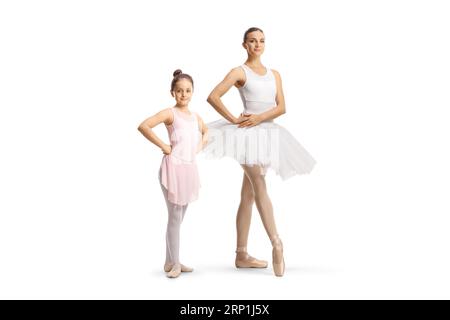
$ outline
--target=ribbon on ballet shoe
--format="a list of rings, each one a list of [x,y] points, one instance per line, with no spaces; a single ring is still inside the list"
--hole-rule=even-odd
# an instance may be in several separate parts
[[[237,247],[236,252],[238,255],[236,256],[235,265],[238,268],[266,268],[268,264],[267,261],[257,259],[251,256],[247,253],[247,248],[245,247]],[[245,258],[238,258],[239,254],[240,253],[245,253]]]
[[[193,268],[188,266],[183,265],[185,264],[180,264],[181,268],[181,272],[193,272]],[[172,269],[173,265],[174,264],[166,263],[164,266],[164,270],[165,272],[169,272]]]
[[[167,273],[167,277],[170,278],[177,278],[181,273],[181,265],[179,264],[175,264],[169,272]]]
[[[276,236],[271,237],[271,241],[273,248],[272,252],[272,256],[273,262],[272,261],[274,274],[279,277],[283,276],[284,274],[285,269],[285,265],[283,253],[283,245],[281,240],[278,235],[274,235]],[[279,262],[275,259],[277,254],[282,257],[280,262]]]

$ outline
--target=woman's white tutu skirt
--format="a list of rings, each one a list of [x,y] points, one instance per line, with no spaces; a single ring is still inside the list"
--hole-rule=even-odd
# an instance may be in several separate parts
[[[263,122],[256,126],[247,128],[238,128],[238,126],[229,122],[224,119],[221,119],[207,124],[209,131],[208,143],[202,151],[206,158],[215,158],[230,157],[236,160],[241,164],[250,166],[257,165],[261,167],[264,174],[269,167],[274,170],[284,180],[295,175],[305,174],[311,172],[316,162],[308,152],[292,135],[288,130],[274,122]]]

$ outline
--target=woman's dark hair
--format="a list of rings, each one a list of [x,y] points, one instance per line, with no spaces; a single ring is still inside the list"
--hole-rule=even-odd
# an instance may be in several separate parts
[[[256,31],[261,31],[259,32],[264,33],[263,30],[260,29],[260,28],[254,27],[252,27],[248,29],[245,33],[243,39],[244,44],[246,40],[249,33]]]
[[[174,91],[175,86],[178,81],[182,79],[186,79],[190,81],[192,85],[193,89],[194,88],[194,84],[193,80],[191,76],[182,72],[182,70],[178,69],[173,72],[173,77],[174,77],[171,84],[171,92]]]

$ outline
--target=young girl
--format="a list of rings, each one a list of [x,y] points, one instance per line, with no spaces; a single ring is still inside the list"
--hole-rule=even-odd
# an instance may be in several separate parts
[[[236,224],[237,230],[237,244],[235,265],[239,268],[267,268],[267,261],[255,259],[247,253],[247,243],[251,218],[252,207],[255,202],[268,236],[272,243],[273,270],[276,276],[283,276],[285,267],[283,255],[283,246],[277,231],[272,204],[266,189],[265,175],[267,168],[271,168],[285,180],[293,175],[309,173],[315,165],[315,160],[287,130],[272,120],[285,113],[285,104],[280,73],[264,66],[261,61],[265,46],[265,39],[263,31],[258,28],[250,28],[245,32],[242,45],[247,52],[247,59],[244,64],[231,70],[209,95],[208,101],[224,119],[208,124],[210,130],[211,142],[205,150],[206,154],[215,157],[230,156],[237,160],[241,165],[244,171],[241,195],[241,200],[237,214]],[[220,98],[233,86],[237,87],[242,99],[244,111],[239,117],[235,117],[226,107]]]
[[[179,258],[180,227],[189,203],[197,199],[200,185],[197,167],[195,159],[197,154],[207,142],[207,128],[203,121],[197,114],[190,111],[188,105],[192,97],[194,84],[192,77],[178,69],[174,73],[170,92],[177,102],[174,107],[165,109],[146,119],[139,125],[138,129],[148,140],[160,148],[164,154],[159,172],[159,181],[165,198],[168,211],[168,221],[166,235],[166,258],[164,270],[169,278],[177,278],[181,272],[190,272],[194,270],[180,263]],[[170,145],[166,144],[153,132],[152,128],[161,123],[165,124],[169,135]]]

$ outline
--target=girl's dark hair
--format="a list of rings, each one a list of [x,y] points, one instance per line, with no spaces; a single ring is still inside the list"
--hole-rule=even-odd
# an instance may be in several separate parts
[[[261,31],[259,32],[264,33],[262,29],[256,27],[252,27],[248,29],[245,33],[243,39],[244,44],[246,40],[249,33],[256,31]]]
[[[171,83],[171,92],[174,91],[175,86],[178,81],[182,79],[186,79],[190,81],[192,85],[193,89],[194,88],[194,84],[193,80],[191,76],[182,72],[182,70],[178,69],[173,72],[173,77],[174,77]]]

